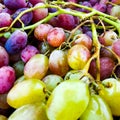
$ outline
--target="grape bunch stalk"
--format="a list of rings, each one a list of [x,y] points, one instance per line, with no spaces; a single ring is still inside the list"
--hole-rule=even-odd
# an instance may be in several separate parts
[[[29,120],[71,120],[114,120],[120,117],[120,76],[120,4],[119,0],[54,0],[16,0],[12,1],[8,0],[1,0],[0,3],[0,119],[5,120]]]

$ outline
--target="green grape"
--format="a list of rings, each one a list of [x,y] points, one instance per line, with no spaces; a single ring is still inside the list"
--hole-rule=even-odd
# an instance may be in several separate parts
[[[63,80],[63,78],[61,76],[53,74],[49,74],[51,75],[48,75],[43,78],[43,82],[45,83],[48,90],[52,92],[56,86],[62,82]]]
[[[0,115],[0,120],[7,120],[7,117],[3,116],[5,115]]]
[[[98,95],[94,95],[96,94],[92,95],[91,94],[90,101],[87,108],[84,112],[80,118],[80,120],[113,120],[112,114],[110,109],[107,103]]]
[[[49,120],[77,120],[85,110],[87,107],[89,100],[89,96],[90,98],[89,92],[88,85],[85,83],[81,81],[77,80],[71,81],[73,80],[68,80],[59,84],[53,91],[47,102],[47,111],[46,109],[47,115]]]
[[[44,100],[46,95],[45,92],[46,87],[44,83],[38,79],[30,79],[23,81],[19,82],[12,87],[12,88],[8,93],[7,98],[7,102],[11,107],[16,108],[20,107],[26,104],[37,102],[40,102]]]
[[[46,112],[46,107],[44,103],[36,103],[32,104],[29,104],[22,106],[19,108],[18,108],[12,113],[8,119],[9,120],[48,120],[47,116],[45,110]]]

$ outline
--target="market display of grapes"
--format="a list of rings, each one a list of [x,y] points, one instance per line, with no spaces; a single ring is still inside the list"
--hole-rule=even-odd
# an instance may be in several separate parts
[[[0,0],[0,120],[120,120],[120,0]]]

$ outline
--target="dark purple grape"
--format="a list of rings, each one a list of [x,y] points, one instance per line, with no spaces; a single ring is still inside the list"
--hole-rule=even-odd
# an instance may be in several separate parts
[[[120,78],[120,65],[116,66],[116,67],[114,71],[115,75],[119,78]]]
[[[26,45],[27,43],[27,37],[28,37],[26,33],[27,32],[24,32],[20,30],[17,30],[11,34],[10,38],[6,41],[5,46],[6,49],[8,53],[13,54],[20,52]]]
[[[17,9],[26,7],[27,3],[26,0],[4,0],[4,5],[8,8],[12,10],[17,10]]]
[[[72,30],[75,26],[75,20],[73,16],[68,14],[60,14],[58,17],[59,28],[60,27],[61,27],[67,30]]]
[[[101,12],[105,13],[106,12],[107,8],[106,4],[100,3],[96,3],[93,8]]]
[[[54,27],[58,27],[59,25],[58,17],[54,17],[47,22]]]
[[[13,68],[9,66],[4,66],[0,68],[0,94],[2,94],[8,92],[13,85],[15,80],[15,72]]]
[[[48,8],[48,12],[53,13],[57,11],[57,9],[55,8]]]
[[[27,45],[22,51],[21,53],[21,57],[22,61],[26,63],[28,60],[36,54],[40,53],[39,52],[37,48],[31,45]]]
[[[0,13],[0,28],[3,27],[11,26],[9,25],[12,23],[12,19],[10,15],[11,14],[5,13]]]
[[[100,79],[103,80],[111,76],[112,74],[112,72],[115,66],[115,63],[111,58],[107,57],[101,57],[100,60]],[[94,78],[96,78],[97,72],[97,68],[95,60],[93,60],[90,65],[89,72]]]
[[[45,0],[29,0],[29,2],[33,5],[34,5],[41,2],[45,2]]]
[[[20,19],[26,27],[32,20],[33,16],[32,12],[29,12],[23,15],[22,16]],[[12,18],[14,19],[22,12],[28,9],[29,8],[22,8],[18,9],[13,15]],[[14,24],[15,27],[21,27],[22,25],[20,21],[19,20],[15,22],[17,23]]]
[[[7,52],[4,48],[5,47],[0,46],[0,67],[5,66],[7,66],[9,63],[9,56]]]
[[[100,1],[98,0],[89,0],[89,1],[91,4],[93,6]]]

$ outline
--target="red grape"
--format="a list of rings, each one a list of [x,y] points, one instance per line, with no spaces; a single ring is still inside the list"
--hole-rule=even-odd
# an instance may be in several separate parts
[[[33,11],[33,20],[32,18],[33,23],[37,22],[42,19],[46,17],[48,14],[48,8],[40,8]],[[40,6],[46,5],[43,3],[37,3],[35,6],[35,7]]]
[[[58,47],[66,40],[66,36],[64,30],[61,28],[60,28],[57,27],[53,28],[49,31],[47,36],[47,40],[50,45],[54,47]]]
[[[114,41],[112,45],[112,49],[119,57],[120,55],[120,39],[119,39],[115,41]]]
[[[34,31],[34,35],[36,38],[37,39],[41,41],[45,41],[47,38],[48,32],[49,32],[51,28],[53,28],[51,25],[47,24],[41,24],[37,26]]]

